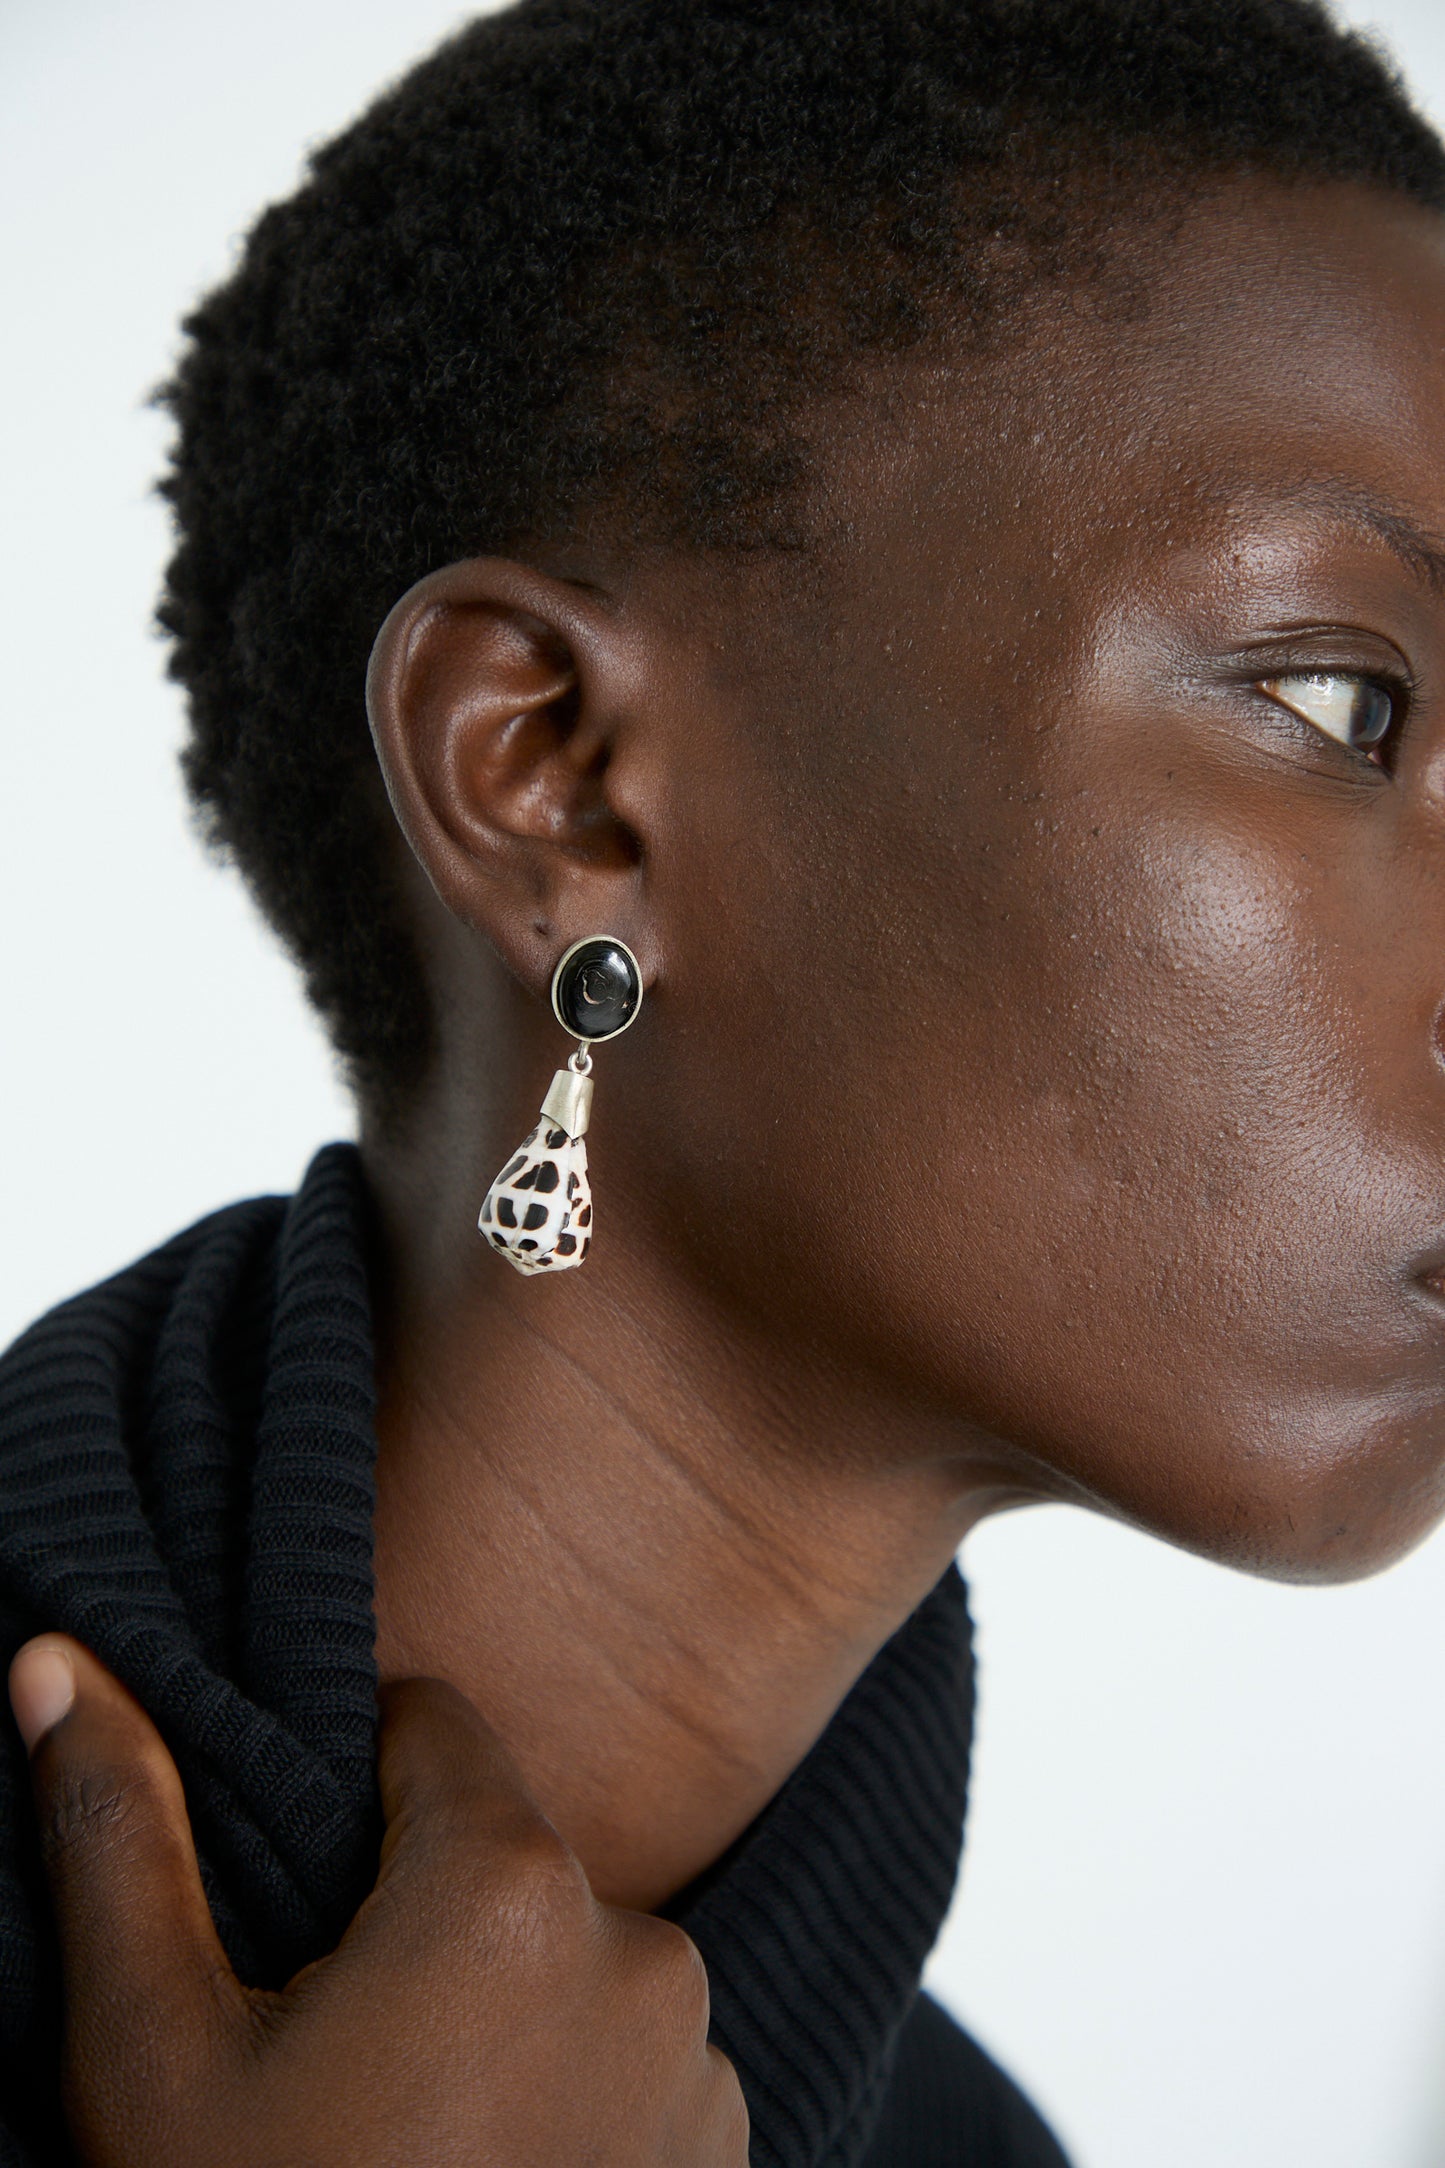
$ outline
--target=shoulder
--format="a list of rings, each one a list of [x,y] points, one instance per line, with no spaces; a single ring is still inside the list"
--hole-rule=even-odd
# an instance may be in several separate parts
[[[207,1214],[100,1281],[82,1289],[43,1312],[0,1352],[0,1377],[32,1360],[39,1350],[85,1340],[133,1340],[167,1309],[196,1258],[222,1258],[273,1232],[290,1201],[282,1196],[266,1195],[238,1201]]]
[[[184,1318],[218,1314],[236,1301],[236,1291],[263,1277],[287,1200],[260,1196],[210,1214],[120,1271],[49,1309],[0,1355],[0,1593],[12,1593],[17,1559],[34,1558],[36,1538],[75,1528],[88,1509],[98,1511],[127,1467],[153,1404],[158,1358]]]
[[[1015,2083],[930,1995],[920,1993],[901,2031],[890,2086],[864,2168],[1069,2168],[1066,2156],[1037,2111]]]

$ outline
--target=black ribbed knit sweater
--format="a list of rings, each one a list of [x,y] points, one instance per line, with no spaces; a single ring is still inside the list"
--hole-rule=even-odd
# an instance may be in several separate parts
[[[49,1313],[0,1360],[0,1658],[38,1629],[67,1630],[92,1648],[149,1708],[184,1777],[208,1897],[231,1960],[247,1982],[274,1986],[333,1945],[374,1879],[380,1832],[375,1780],[372,1354],[364,1257],[365,1192],[355,1149],[336,1145],[319,1153],[295,1199],[256,1199],[214,1215],[108,1282]],[[760,2168],[1059,2168],[1063,2157],[1019,2093],[917,1986],[951,1893],[962,1838],[972,1706],[971,1650],[963,1586],[952,1569],[860,1679],[811,1753],[728,1856],[669,1908],[698,1943],[710,1975],[716,2040],[737,2066],[752,2117],[752,2161]],[[0,1767],[0,2159],[13,2164],[70,2161],[57,2106],[59,1967],[38,1860],[23,1750],[8,1724]]]

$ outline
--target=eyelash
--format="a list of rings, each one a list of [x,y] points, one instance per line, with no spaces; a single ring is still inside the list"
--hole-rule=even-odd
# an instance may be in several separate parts
[[[1388,768],[1390,752],[1408,713],[1411,688],[1403,680],[1380,673],[1345,670],[1317,669],[1305,671],[1287,671],[1257,682],[1257,690],[1333,743],[1380,769]],[[1344,685],[1373,692],[1383,698],[1388,711],[1382,726],[1360,744],[1323,723],[1295,701],[1284,696],[1282,687],[1307,688],[1317,692],[1323,703],[1327,687]],[[1379,719],[1371,717],[1371,726]]]

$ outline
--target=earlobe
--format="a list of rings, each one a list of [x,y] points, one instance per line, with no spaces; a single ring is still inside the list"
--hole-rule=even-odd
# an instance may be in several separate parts
[[[603,608],[566,583],[504,560],[476,559],[447,567],[413,587],[392,610],[375,641],[367,681],[368,711],[380,766],[398,823],[436,891],[453,915],[487,932],[505,953],[513,947],[504,921],[516,915],[572,917],[556,910],[564,894],[599,881],[591,924],[615,920],[617,879],[633,874],[642,854],[639,838],[608,802],[607,772],[620,713],[613,689],[628,673],[608,652],[610,628]]]

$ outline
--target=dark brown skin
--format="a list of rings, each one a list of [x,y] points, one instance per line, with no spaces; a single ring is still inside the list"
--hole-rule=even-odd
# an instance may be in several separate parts
[[[509,1754],[475,1711],[441,1681],[412,1680],[386,1688],[379,1776],[388,1823],[377,1884],[334,1953],[299,1973],[283,1994],[243,1989],[216,1937],[194,1856],[179,1777],[150,1720],[85,1649],[49,1636],[17,1657],[11,1689],[21,1728],[32,1741],[44,1848],[67,1964],[68,2105],[78,2152],[91,2168],[305,2168],[335,2162],[354,2168],[503,2168],[747,2167],[747,2116],[732,2068],[707,2042],[708,1986],[700,1956],[678,1927],[597,1903],[576,1860],[528,1796]],[[44,1724],[45,1666],[71,1669],[75,1699],[58,1722]]]
[[[819,422],[819,552],[808,568],[623,555],[604,533],[446,569],[398,602],[373,655],[370,710],[443,1030],[436,1071],[406,1133],[362,1138],[382,1214],[377,1646],[383,1677],[441,1677],[487,1717],[600,1901],[647,1911],[684,1885],[753,1819],[980,1516],[1034,1498],[1076,1499],[1234,1566],[1309,1582],[1373,1572],[1422,1538],[1445,1502],[1445,725],[1445,526],[1445,221],[1366,190],[1237,182],[1129,249],[1129,273],[1040,301],[1025,349],[890,362]],[[598,1051],[590,1154],[598,1228],[584,1271],[523,1281],[479,1244],[475,1208],[568,1049],[546,1001],[552,963],[573,939],[605,930],[635,949],[649,990],[636,1028]],[[1376,754],[1346,749],[1263,687],[1301,672],[1384,680],[1405,719]],[[405,1997],[385,1987],[346,2019],[384,2048],[410,2020]],[[77,2099],[107,2082],[96,2045],[77,2053]],[[584,2072],[605,2009],[578,2017]]]

